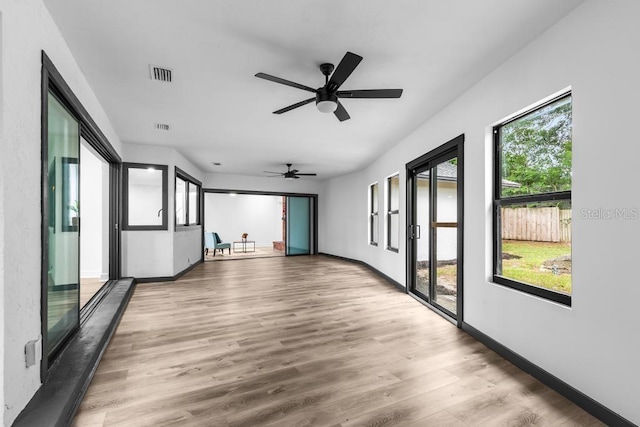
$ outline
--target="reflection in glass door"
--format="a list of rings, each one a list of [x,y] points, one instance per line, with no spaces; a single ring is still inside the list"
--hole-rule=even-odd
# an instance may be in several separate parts
[[[462,192],[462,172],[459,167],[461,163],[458,152],[461,148],[461,141],[456,140],[444,145],[434,156],[424,156],[408,165],[408,190],[409,233],[408,248],[410,292],[454,319],[460,320],[458,316],[460,309],[459,292],[461,288],[461,257],[460,236],[462,212],[460,208]]]
[[[47,108],[47,177],[48,249],[45,259],[47,260],[46,291],[46,336],[46,355],[50,361],[53,355],[60,349],[66,338],[72,334],[79,326],[79,219],[80,210],[79,199],[79,161],[80,130],[79,123],[53,95],[49,93]]]

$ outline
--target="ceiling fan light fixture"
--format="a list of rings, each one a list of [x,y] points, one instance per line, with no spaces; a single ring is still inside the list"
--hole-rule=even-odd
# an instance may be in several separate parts
[[[327,113],[332,113],[336,111],[338,104],[338,98],[335,93],[331,93],[325,88],[323,88],[318,91],[316,98],[316,104],[317,108],[320,112]]]
[[[317,103],[317,108],[320,112],[325,113],[333,113],[337,108],[337,102],[331,101],[321,101]]]

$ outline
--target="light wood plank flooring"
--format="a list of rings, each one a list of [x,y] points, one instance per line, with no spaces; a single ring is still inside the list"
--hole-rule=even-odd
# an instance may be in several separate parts
[[[484,426],[590,426],[603,425],[576,406],[492,352],[465,333],[360,265],[321,256],[253,259],[202,264],[176,282],[139,284],[76,416],[74,426]]]

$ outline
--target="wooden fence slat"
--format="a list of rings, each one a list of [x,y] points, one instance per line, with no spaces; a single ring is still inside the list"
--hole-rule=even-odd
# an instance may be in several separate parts
[[[571,242],[571,210],[554,207],[530,208],[523,207],[521,208],[502,208],[501,214],[502,234],[502,238],[506,240],[519,240],[536,241],[559,242]]]

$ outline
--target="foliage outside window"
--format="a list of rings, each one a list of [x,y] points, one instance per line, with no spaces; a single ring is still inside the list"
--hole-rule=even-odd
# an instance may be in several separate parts
[[[123,177],[123,198],[124,202],[123,229],[128,230],[167,230],[167,166],[162,165],[131,163],[125,163]]]
[[[393,251],[398,252],[399,242],[399,175],[397,174],[388,178],[387,179],[388,196],[387,203],[387,249]]]
[[[175,202],[176,227],[180,227],[200,225],[200,193],[201,183],[183,171],[176,167]]]
[[[369,191],[369,228],[370,244],[374,246],[378,245],[379,222],[378,209],[378,183],[370,184]]]
[[[571,256],[572,120],[572,102],[570,94],[566,94],[494,128],[495,158],[494,211],[494,282],[561,303],[570,305],[572,289],[571,272],[572,261]]]

